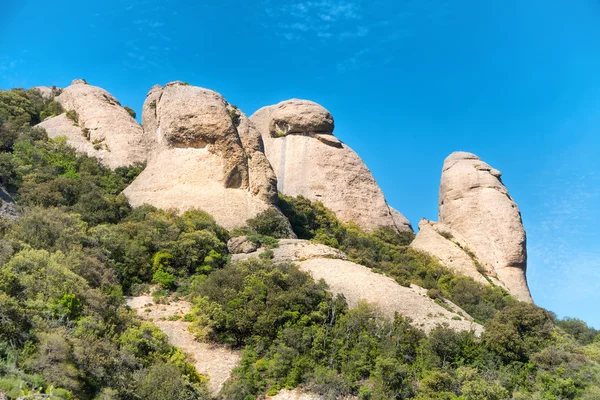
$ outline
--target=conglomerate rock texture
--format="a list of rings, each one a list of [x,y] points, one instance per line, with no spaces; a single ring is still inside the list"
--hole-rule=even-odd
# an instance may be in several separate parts
[[[147,167],[124,192],[134,207],[146,203],[165,209],[176,209],[182,211],[193,208],[199,208],[211,214],[219,224],[227,228],[244,225],[246,220],[271,207],[276,200],[276,187],[275,176],[262,151],[262,140],[243,113],[229,104],[221,95],[213,91],[179,82],[171,82],[164,87],[156,86],[151,89],[144,104],[142,117],[145,137],[145,148],[149,151]]]
[[[389,207],[381,190],[369,170],[357,154],[333,135],[334,123],[333,117],[325,108],[311,101],[292,99],[275,105],[262,108],[255,113],[250,118],[262,136],[266,155],[277,176],[278,190],[285,195],[294,196],[301,195],[313,201],[319,201],[334,212],[339,219],[345,222],[353,222],[369,232],[378,227],[391,227],[398,231],[412,231],[410,224],[402,215]]]
[[[488,278],[493,282],[498,282],[519,300],[532,302],[526,279],[526,236],[518,206],[511,197],[501,180],[501,173],[473,154],[464,152],[455,152],[445,159],[443,168],[439,196],[439,225],[426,221],[419,224],[422,229],[411,246],[436,256],[445,266],[473,277],[477,273]],[[468,258],[473,266],[469,268]]]
[[[99,159],[108,167],[113,168],[132,165],[146,161],[146,151],[143,145],[143,129],[109,92],[101,88],[87,84],[84,80],[74,80],[71,86],[64,89],[54,100],[61,104],[66,113],[45,120],[37,126],[44,127],[50,137],[66,136],[69,143],[77,150]],[[43,87],[36,87],[43,96],[51,96],[50,89]],[[68,118],[67,113],[72,117]]]

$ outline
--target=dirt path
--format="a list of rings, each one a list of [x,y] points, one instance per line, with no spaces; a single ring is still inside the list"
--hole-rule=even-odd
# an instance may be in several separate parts
[[[187,329],[189,323],[181,319],[172,321],[168,318],[175,316],[182,317],[190,311],[191,304],[184,300],[172,301],[168,304],[155,304],[151,296],[127,297],[127,305],[136,311],[139,316],[147,320],[151,319],[168,337],[171,344],[178,348],[192,359],[196,369],[199,373],[210,377],[209,388],[214,393],[218,393],[234,368],[239,365],[240,354],[223,346],[197,341]]]

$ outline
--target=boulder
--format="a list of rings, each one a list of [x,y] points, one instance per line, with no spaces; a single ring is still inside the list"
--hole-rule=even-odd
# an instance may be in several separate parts
[[[19,215],[19,210],[17,204],[10,194],[6,191],[4,187],[0,185],[0,218],[4,218],[13,219],[17,218]]]
[[[240,237],[235,237],[228,240],[227,245],[228,250],[232,254],[240,254],[251,253],[257,250],[259,248],[256,244],[249,240],[247,236],[238,236]]]
[[[66,136],[69,143],[79,151],[100,159],[102,163],[111,168],[132,165],[146,161],[146,150],[143,145],[143,132],[141,127],[109,92],[101,88],[87,84],[84,80],[74,80],[72,85],[63,90],[54,100],[61,104],[66,113],[45,120],[37,126],[45,128],[50,137]],[[42,95],[48,91],[43,90]]]
[[[387,318],[393,319],[396,312],[412,319],[413,325],[427,332],[434,328],[439,324],[446,324],[454,330],[473,330],[479,335],[483,330],[482,326],[474,322],[468,314],[450,301],[444,300],[444,306],[439,305],[427,295],[427,290],[416,285],[408,287],[402,286],[392,279],[382,274],[377,273],[366,267],[349,261],[344,253],[336,249],[320,244],[298,239],[279,240],[279,247],[273,249],[273,263],[296,263],[301,270],[311,274],[316,281],[323,279],[328,285],[333,293],[340,293],[344,295],[350,307],[355,307],[362,301],[366,301],[378,307]],[[258,255],[260,251],[255,253],[234,255],[233,260],[247,259]]]
[[[532,301],[526,279],[526,236],[518,206],[511,197],[501,180],[501,173],[484,162],[474,154],[463,152],[455,152],[445,159],[443,168],[439,196],[439,225],[426,223],[422,225],[424,229],[420,231],[412,245],[437,257],[445,265],[473,277],[477,272],[490,281],[504,287],[519,300],[528,302]],[[433,236],[434,231],[443,231],[450,233],[453,239]],[[464,254],[459,257],[454,247],[458,242]],[[469,263],[467,258],[476,261],[468,273]]]
[[[258,134],[242,112],[232,106],[218,93],[181,82],[171,82],[164,87],[156,86],[151,89],[144,104],[142,117],[145,137],[144,145],[149,150],[147,167],[124,192],[134,207],[147,203],[163,209],[175,209],[181,212],[193,208],[199,208],[211,214],[219,224],[227,228],[244,225],[247,220],[272,207],[276,199],[276,184],[274,174],[262,150],[262,142]]]
[[[292,99],[275,105],[262,108],[249,118],[262,136],[266,155],[272,166],[277,177],[277,188],[281,193],[291,196],[301,195],[313,201],[319,201],[335,213],[338,218],[345,222],[353,222],[369,232],[378,227],[391,227],[398,231],[412,231],[410,224],[402,215],[389,207],[381,190],[369,170],[356,153],[333,135],[334,125],[333,117],[325,108],[311,101]]]

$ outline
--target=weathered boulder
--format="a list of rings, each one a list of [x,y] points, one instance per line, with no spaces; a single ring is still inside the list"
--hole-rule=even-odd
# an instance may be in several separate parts
[[[478,273],[485,276],[494,282],[498,282],[519,300],[532,302],[526,279],[526,236],[518,206],[511,197],[501,180],[501,173],[484,162],[474,154],[463,152],[456,152],[447,157],[443,167],[439,197],[439,218],[441,225],[425,223],[412,245],[439,258],[443,264],[473,277],[475,272],[466,273],[469,264],[467,258],[475,262],[472,268],[479,269]],[[439,233],[442,229],[448,232],[454,239],[433,236],[432,229]],[[453,246],[460,244],[460,248],[467,257],[458,255]]]
[[[45,128],[50,137],[66,136],[69,143],[79,151],[98,158],[107,166],[113,168],[144,162],[146,158],[146,151],[143,145],[143,132],[141,127],[109,92],[101,88],[87,84],[84,80],[74,80],[72,84],[54,98],[64,109],[66,113],[44,120],[39,126]],[[48,90],[43,89],[42,95],[46,94]]]
[[[10,194],[6,191],[4,187],[0,185],[0,218],[4,218],[13,219],[19,217],[19,212],[17,204]]]
[[[369,232],[378,227],[391,227],[399,231],[412,231],[410,224],[404,217],[389,207],[382,192],[369,170],[357,154],[332,134],[334,127],[333,117],[325,108],[311,101],[292,99],[275,105],[262,108],[249,118],[261,134],[264,143],[266,155],[277,175],[278,189],[281,193],[291,196],[301,195],[313,201],[320,201],[335,213],[338,218],[345,222],[354,222]]]
[[[302,271],[310,273],[316,281],[323,279],[329,286],[332,293],[340,293],[344,295],[350,307],[356,307],[360,301],[366,301],[377,306],[386,317],[393,319],[395,312],[412,319],[413,325],[427,332],[439,324],[446,324],[456,330],[474,330],[478,335],[484,329],[478,324],[463,310],[446,299],[443,307],[427,296],[427,290],[416,285],[408,287],[402,286],[392,279],[384,275],[379,274],[364,266],[349,261],[343,252],[324,245],[304,240],[292,239],[279,240],[279,247],[273,249],[273,263],[296,263]],[[261,251],[249,254],[237,254],[232,257],[234,261],[248,258],[258,255]]]
[[[262,141],[243,113],[230,105],[221,95],[213,91],[179,82],[171,82],[164,87],[156,86],[151,89],[144,104],[142,117],[145,137],[145,146],[149,151],[147,167],[124,192],[134,207],[146,203],[165,209],[176,209],[182,212],[192,208],[199,208],[213,215],[218,223],[227,228],[244,225],[246,220],[272,207],[276,197],[276,185],[273,171],[262,151]]]
[[[249,240],[247,236],[238,236],[228,240],[227,245],[228,251],[232,254],[240,254],[251,253],[257,250],[258,246],[253,242]]]

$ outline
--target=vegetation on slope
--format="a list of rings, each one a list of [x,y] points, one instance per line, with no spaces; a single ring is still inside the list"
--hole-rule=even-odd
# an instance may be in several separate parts
[[[194,301],[193,330],[196,335],[243,348],[243,362],[224,391],[227,399],[250,399],[281,388],[303,386],[328,398],[349,394],[365,399],[600,399],[600,340],[598,332],[577,319],[556,320],[552,314],[532,305],[519,303],[500,290],[451,273],[427,257],[408,248],[412,236],[398,235],[384,229],[368,234],[353,225],[342,224],[321,204],[298,198],[281,197],[281,207],[298,236],[342,249],[355,261],[394,277],[400,284],[416,283],[428,289],[432,297],[445,296],[486,324],[486,333],[479,339],[469,332],[456,333],[441,325],[427,337],[399,315],[391,322],[366,303],[350,311],[342,297],[333,297],[323,282],[316,282],[292,265],[275,265],[266,258],[230,264],[225,243],[230,235],[205,213],[193,210],[182,215],[145,206],[132,210],[120,192],[133,180],[143,166],[109,170],[92,158],[77,154],[62,139],[49,139],[44,131],[31,125],[61,109],[51,101],[43,100],[36,91],[0,91],[0,182],[22,207],[19,220],[2,220],[0,228],[0,391],[10,399],[43,392],[53,399],[181,399],[209,398],[204,380],[153,324],[142,321],[124,306],[123,293],[136,293],[152,282],[160,286],[157,299],[175,289]],[[249,221],[245,230],[256,240],[274,246],[277,237],[286,236],[280,215],[267,212]]]

